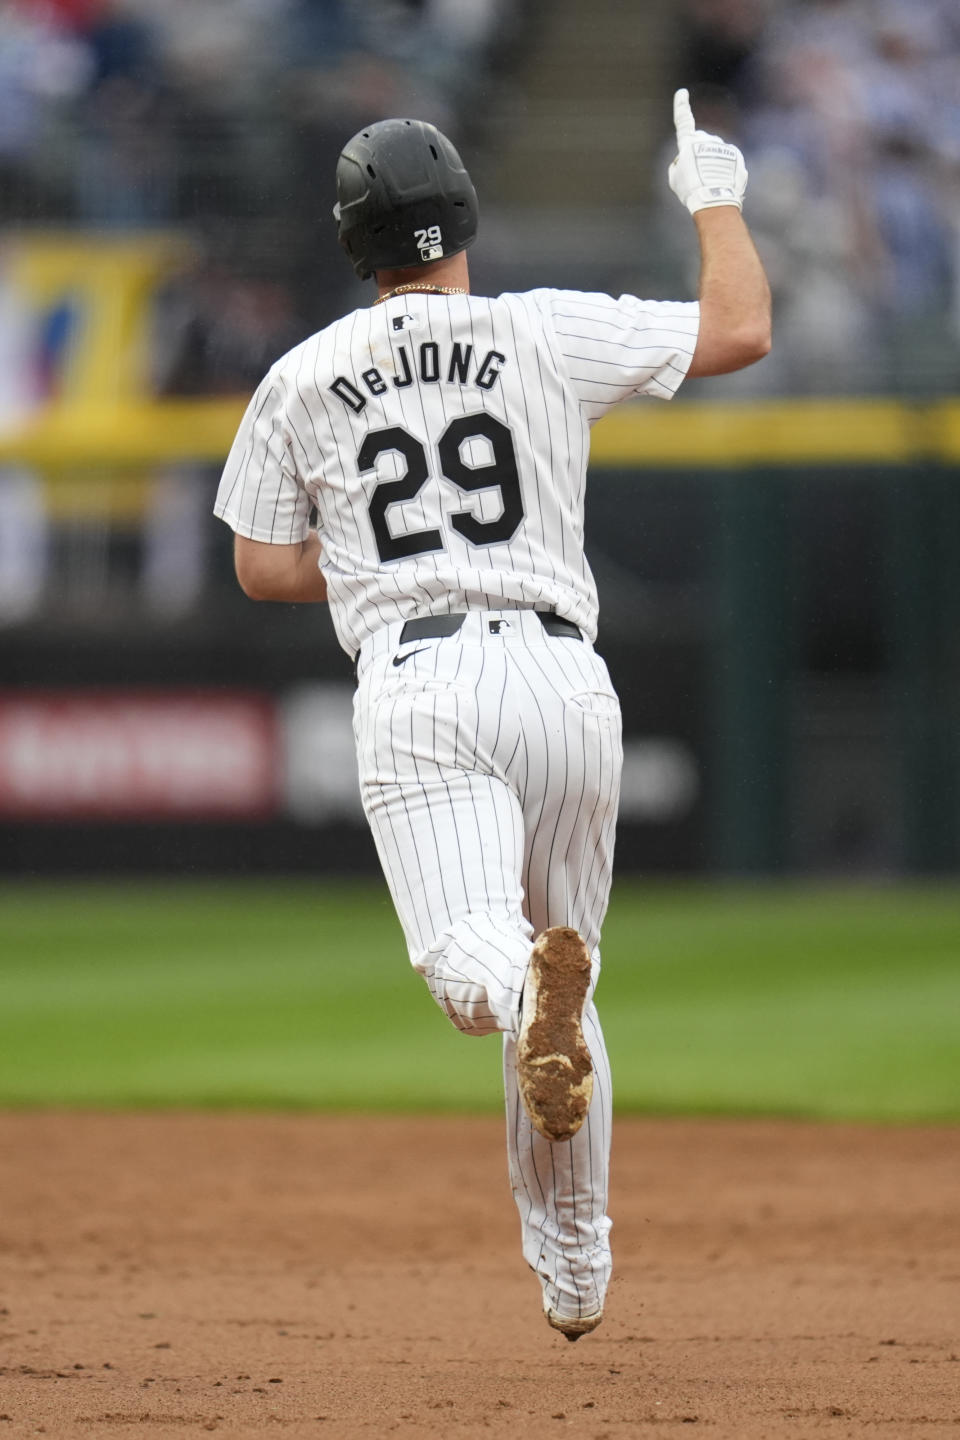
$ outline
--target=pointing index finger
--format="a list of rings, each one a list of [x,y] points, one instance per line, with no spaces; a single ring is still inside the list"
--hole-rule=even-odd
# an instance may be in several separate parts
[[[675,91],[673,111],[678,147],[686,140],[692,137],[695,132],[695,123],[689,100],[689,93],[687,89],[683,88]]]

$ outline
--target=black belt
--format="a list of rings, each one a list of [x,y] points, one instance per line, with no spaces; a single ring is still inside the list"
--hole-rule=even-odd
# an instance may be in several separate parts
[[[466,617],[465,613],[419,617],[405,622],[399,637],[400,645],[415,640],[449,637],[459,631]],[[538,616],[546,633],[555,637],[583,640],[582,633],[575,624],[551,611],[545,612],[537,611]]]

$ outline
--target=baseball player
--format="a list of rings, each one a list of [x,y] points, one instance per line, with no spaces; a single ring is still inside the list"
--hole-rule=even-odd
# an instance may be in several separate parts
[[[523,1255],[539,1278],[547,1321],[572,1341],[599,1325],[611,1268],[607,1199],[611,1112],[610,1072],[593,996],[600,964],[599,939],[610,887],[621,758],[620,706],[604,662],[594,649],[598,597],[582,544],[589,427],[616,403],[639,394],[670,399],[686,376],[716,375],[750,365],[770,348],[769,291],[740,211],[748,175],[738,149],[696,129],[686,92],[675,95],[677,151],[668,182],[697,222],[702,258],[699,304],[547,289],[488,298],[471,295],[466,252],[478,230],[477,195],[453,145],[430,124],[400,118],[370,125],[346,144],[336,170],[338,236],[360,278],[375,277],[379,297],[304,341],[274,364],[250,401],[225,467],[214,510],[234,531],[238,582],[252,599],[328,603],[339,641],[356,663],[355,733],[363,804],[414,965],[453,1024],[468,1035],[502,1034],[510,1178],[521,1221]]]

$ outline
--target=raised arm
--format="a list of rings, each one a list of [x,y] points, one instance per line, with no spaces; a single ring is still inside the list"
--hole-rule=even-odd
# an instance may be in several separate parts
[[[741,212],[748,176],[741,153],[735,146],[695,128],[687,90],[679,90],[673,99],[678,152],[669,169],[669,185],[694,218],[699,237],[701,260],[699,295],[700,325],[696,348],[688,373],[690,377],[717,375],[742,369],[765,357],[771,347],[771,309],[769,284]]]

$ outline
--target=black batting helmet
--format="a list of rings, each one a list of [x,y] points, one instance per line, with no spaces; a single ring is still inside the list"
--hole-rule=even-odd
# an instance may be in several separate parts
[[[470,246],[478,230],[478,206],[475,190],[454,146],[435,126],[418,120],[388,119],[362,129],[343,148],[335,171],[338,202],[334,208],[339,238],[359,278],[366,279],[374,270],[411,267],[449,257]]]

